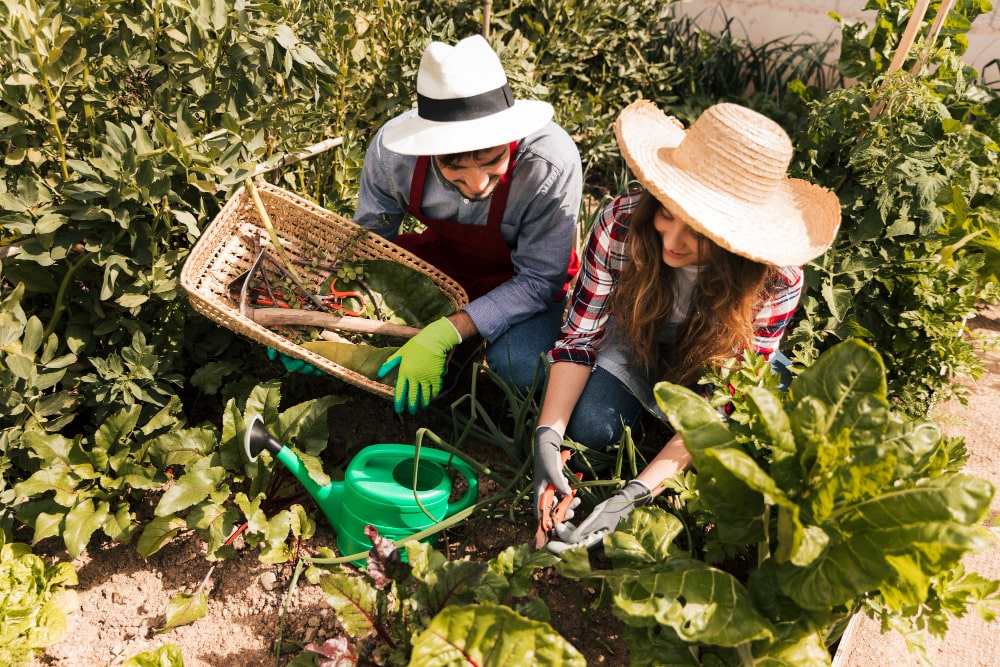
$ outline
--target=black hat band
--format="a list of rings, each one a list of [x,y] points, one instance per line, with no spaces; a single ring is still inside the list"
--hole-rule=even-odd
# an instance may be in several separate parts
[[[436,99],[417,94],[418,109],[418,115],[425,120],[440,122],[453,122],[473,120],[494,114],[510,108],[515,104],[512,92],[508,84],[504,84],[502,87],[469,97],[448,99]]]

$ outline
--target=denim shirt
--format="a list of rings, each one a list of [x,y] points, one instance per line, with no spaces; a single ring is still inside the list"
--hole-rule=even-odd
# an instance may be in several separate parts
[[[546,310],[565,283],[568,264],[576,233],[576,223],[582,196],[582,167],[578,151],[569,134],[551,121],[539,131],[521,140],[515,154],[516,166],[501,226],[501,234],[510,248],[515,276],[464,307],[484,339],[492,343],[512,326]],[[383,146],[382,139],[386,127],[399,120],[398,116],[379,130],[368,147],[361,175],[359,198],[353,221],[392,241],[397,236],[409,198],[411,179],[417,157],[394,153]],[[423,193],[422,212],[429,217],[473,225],[486,226],[490,200],[470,201],[442,177],[432,159]]]

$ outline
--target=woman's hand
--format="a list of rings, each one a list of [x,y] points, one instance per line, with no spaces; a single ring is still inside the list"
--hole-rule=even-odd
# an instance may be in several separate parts
[[[558,539],[549,541],[547,545],[548,549],[554,553],[559,554],[568,549],[580,546],[591,548],[600,543],[605,535],[615,530],[620,522],[624,520],[635,507],[646,505],[652,502],[653,496],[651,489],[638,479],[633,479],[614,495],[596,506],[591,514],[577,526],[567,522],[556,525],[554,530]]]

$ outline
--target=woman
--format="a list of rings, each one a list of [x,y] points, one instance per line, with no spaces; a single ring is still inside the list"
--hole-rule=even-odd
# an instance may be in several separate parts
[[[802,285],[802,264],[823,254],[833,242],[841,219],[837,195],[814,184],[785,176],[794,150],[787,135],[776,123],[750,109],[729,103],[709,107],[688,130],[647,101],[639,100],[623,110],[614,126],[619,148],[643,191],[617,198],[603,210],[590,235],[566,324],[549,358],[551,369],[535,439],[535,509],[550,481],[559,495],[572,493],[559,456],[564,436],[598,451],[619,440],[626,425],[635,425],[646,409],[665,421],[653,398],[653,385],[662,380],[690,386],[705,366],[721,364],[749,348],[769,357],[778,352],[779,341],[798,303]],[[599,506],[579,526],[561,523],[549,548],[555,552],[580,544],[592,547],[636,506],[648,503],[663,490],[662,482],[684,469],[691,459],[679,436],[674,436],[635,479]]]

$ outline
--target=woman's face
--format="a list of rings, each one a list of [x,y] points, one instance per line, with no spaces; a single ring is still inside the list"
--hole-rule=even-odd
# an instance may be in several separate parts
[[[679,218],[675,218],[669,210],[661,204],[656,210],[654,217],[654,227],[661,236],[662,246],[662,259],[665,264],[674,268],[703,263],[707,258],[707,239],[701,234],[695,231]]]

